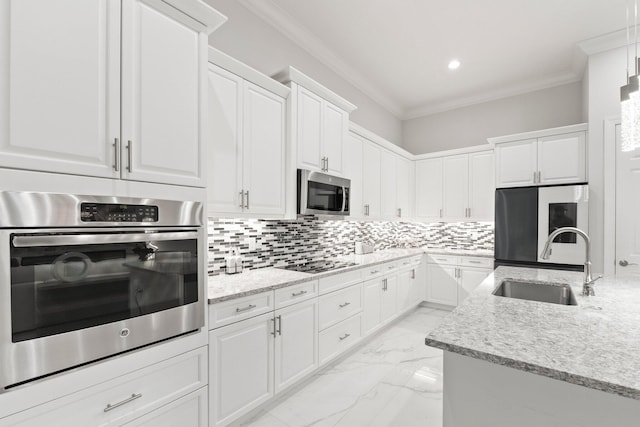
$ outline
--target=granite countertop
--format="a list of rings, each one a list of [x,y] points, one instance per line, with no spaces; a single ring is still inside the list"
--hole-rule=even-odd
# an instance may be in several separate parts
[[[428,254],[441,254],[446,255],[469,256],[479,257],[494,258],[494,250],[468,249],[452,249],[438,248],[422,247],[423,251]]]
[[[640,275],[614,276],[602,278],[594,286],[596,296],[581,296],[583,273],[512,267],[499,267],[457,308],[433,331],[425,339],[427,345],[482,360],[634,399],[640,400],[640,326],[638,310],[640,306]],[[571,285],[578,302],[577,307],[494,296],[490,294],[503,279],[522,279],[543,282],[565,283]]]
[[[355,266],[348,267],[315,274],[305,273],[275,268],[266,268],[251,270],[246,270],[242,273],[234,275],[227,275],[223,274],[208,277],[208,300],[210,304],[293,285],[307,281],[342,273],[361,268],[425,253],[443,253],[455,255],[482,256],[488,256],[493,257],[493,251],[456,250],[425,248],[399,248],[376,251],[370,254],[358,255],[348,255],[335,258],[340,261],[355,262]]]

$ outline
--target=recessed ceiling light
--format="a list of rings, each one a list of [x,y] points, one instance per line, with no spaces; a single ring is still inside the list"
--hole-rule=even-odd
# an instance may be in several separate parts
[[[451,70],[455,70],[459,68],[461,64],[459,60],[455,59],[449,62],[448,67]]]

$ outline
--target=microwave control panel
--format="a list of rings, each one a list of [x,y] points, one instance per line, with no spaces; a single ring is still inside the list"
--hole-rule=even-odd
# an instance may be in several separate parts
[[[139,223],[146,222],[158,222],[159,212],[158,206],[150,205],[115,204],[99,203],[81,203],[80,212],[81,221],[86,222],[135,222]]]

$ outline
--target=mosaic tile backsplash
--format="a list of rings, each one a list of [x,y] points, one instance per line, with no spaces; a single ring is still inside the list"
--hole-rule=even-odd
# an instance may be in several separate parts
[[[414,247],[476,249],[493,250],[494,234],[494,222],[427,223],[379,221],[372,222],[340,220],[328,220],[311,215],[300,217],[296,220],[226,219],[210,218],[208,224],[208,243],[209,249],[208,270],[210,275],[224,273],[225,258],[236,248],[242,257],[245,270],[300,263],[340,255],[347,255],[353,253],[355,240],[373,244],[376,250],[400,247]]]

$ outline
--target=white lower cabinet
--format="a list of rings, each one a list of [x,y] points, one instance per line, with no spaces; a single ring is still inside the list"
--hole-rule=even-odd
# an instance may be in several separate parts
[[[319,355],[320,365],[323,365],[338,356],[359,341],[361,337],[361,315],[357,314],[329,328],[324,330],[319,333]]]
[[[197,391],[189,394],[129,423],[123,425],[127,427],[173,427],[177,426],[206,427],[208,424],[208,407],[207,388],[205,387]]]
[[[397,308],[400,313],[404,312],[414,307],[422,301],[424,285],[419,269],[419,262],[409,270],[403,270],[398,273],[397,280]]]
[[[220,426],[226,425],[272,397],[274,393],[274,318],[272,312],[210,331],[209,337],[210,357],[210,397],[211,425]]]
[[[448,255],[431,255],[428,257],[427,272],[427,301],[440,304],[452,306],[456,306],[466,299],[473,290],[492,272],[493,260],[489,258],[450,256]]]
[[[201,398],[206,395],[207,373],[207,350],[205,346],[95,386],[0,420],[0,426],[32,427],[51,426],[76,426],[173,425],[164,420],[180,420],[179,424],[188,427],[206,425],[206,406]],[[185,418],[180,415],[187,412],[185,405],[194,413]],[[163,422],[153,422],[154,418]],[[197,396],[197,401],[190,401]]]
[[[315,370],[318,366],[318,304],[316,298],[282,309],[275,311],[276,332],[275,341],[275,393],[278,393]]]

